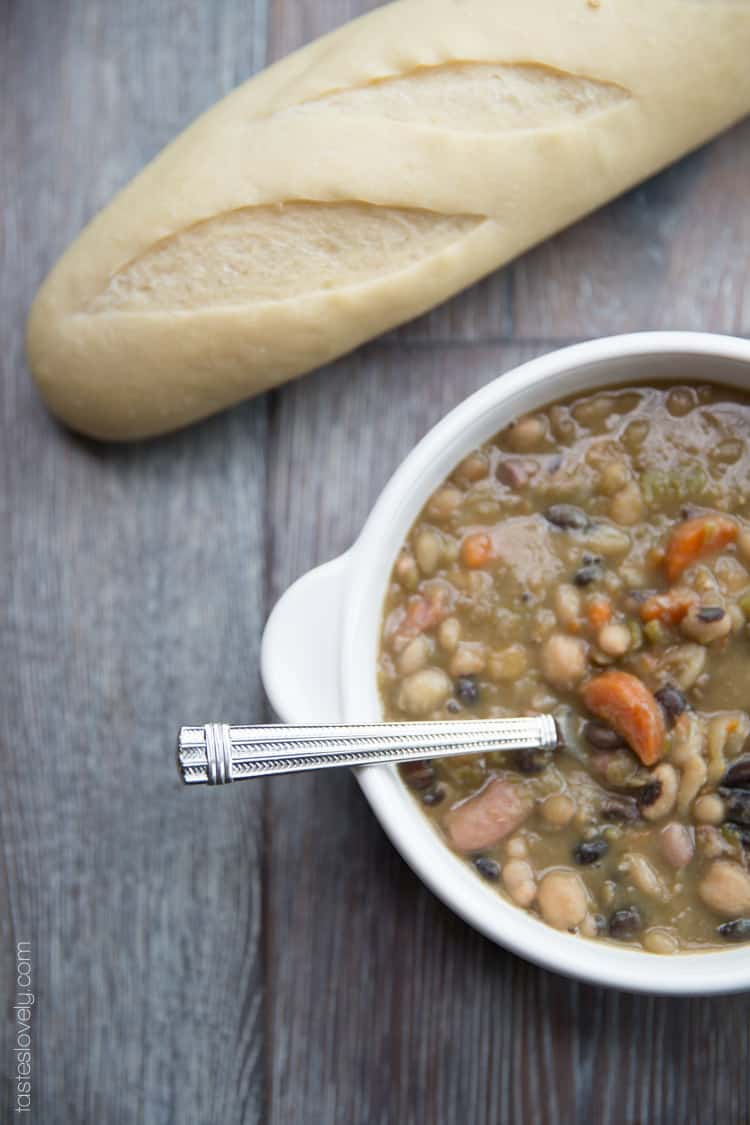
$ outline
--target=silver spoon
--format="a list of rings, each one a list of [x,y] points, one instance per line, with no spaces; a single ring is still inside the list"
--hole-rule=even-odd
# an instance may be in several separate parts
[[[554,719],[548,715],[468,721],[436,721],[420,723],[380,723],[365,725],[282,725],[231,726],[217,722],[198,727],[181,727],[178,737],[177,758],[179,771],[184,783],[218,785],[244,779],[335,767],[407,762],[434,757],[497,751],[552,749],[558,746],[558,732]]]

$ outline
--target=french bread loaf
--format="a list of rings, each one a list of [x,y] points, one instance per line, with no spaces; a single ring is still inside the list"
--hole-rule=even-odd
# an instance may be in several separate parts
[[[95,218],[52,270],[33,303],[28,326],[29,365],[50,408],[72,427],[105,440],[137,438],[176,428],[311,369],[436,304],[750,113],[750,0],[398,0],[311,44],[244,84],[187,129]]]

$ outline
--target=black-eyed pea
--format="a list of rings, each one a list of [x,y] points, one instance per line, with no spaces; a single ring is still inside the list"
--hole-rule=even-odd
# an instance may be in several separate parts
[[[513,644],[504,649],[493,651],[489,656],[487,668],[489,678],[495,682],[519,681],[528,669],[528,655],[524,646],[520,644]]]
[[[737,863],[721,859],[713,862],[699,885],[698,891],[703,902],[712,910],[725,917],[740,917],[750,912],[750,875]]]
[[[552,686],[565,690],[570,690],[578,684],[586,672],[586,645],[581,639],[554,632],[544,643],[541,650],[540,663],[543,676]]]
[[[644,818],[649,821],[656,821],[669,815],[675,807],[680,782],[677,772],[669,762],[661,762],[651,773],[652,780],[659,783],[660,790],[655,800],[643,806],[641,811]]]
[[[582,923],[588,911],[589,902],[585,884],[577,873],[569,869],[559,869],[546,873],[538,887],[538,903],[543,918],[547,923],[560,930],[573,930]]]
[[[486,646],[481,642],[460,642],[457,647],[452,657],[449,670],[452,678],[479,674],[484,670],[487,657]]]
[[[574,817],[576,810],[575,802],[566,794],[559,793],[551,796],[544,800],[540,809],[542,818],[549,827],[559,829],[566,827]]]
[[[726,813],[724,802],[718,794],[710,793],[699,797],[695,800],[692,810],[692,817],[698,824],[718,826],[723,823]]]
[[[732,617],[722,606],[691,606],[685,615],[680,625],[681,632],[691,640],[703,645],[707,645],[724,638],[732,631]]]
[[[636,524],[642,519],[644,512],[644,504],[639,485],[634,481],[630,481],[612,497],[610,505],[610,515],[614,522],[626,526],[632,526]]]
[[[503,885],[510,896],[517,905],[525,908],[531,905],[536,896],[537,888],[533,869],[526,859],[511,859],[502,868],[502,879]]]
[[[443,651],[452,652],[456,649],[461,637],[461,626],[459,620],[455,617],[447,617],[439,626],[437,635],[438,643]]]
[[[431,642],[427,636],[421,634],[410,641],[398,656],[397,661],[398,670],[401,676],[406,676],[418,671],[428,664],[431,653]]]
[[[452,694],[454,684],[443,670],[435,667],[426,667],[408,676],[402,682],[397,702],[399,709],[411,715],[427,715],[442,706]]]
[[[506,432],[509,445],[516,452],[530,452],[539,448],[543,441],[545,434],[545,423],[539,416],[529,415],[519,419],[510,426]]]

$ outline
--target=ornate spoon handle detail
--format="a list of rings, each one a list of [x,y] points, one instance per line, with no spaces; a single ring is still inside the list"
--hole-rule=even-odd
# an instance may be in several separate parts
[[[557,728],[551,715],[473,721],[442,721],[419,723],[385,723],[366,725],[324,725],[302,726],[278,725],[238,726],[216,723],[198,727],[181,727],[178,738],[177,758],[179,771],[184,783],[218,785],[242,779],[333,767],[405,762],[433,757],[521,749],[554,749],[558,743]]]

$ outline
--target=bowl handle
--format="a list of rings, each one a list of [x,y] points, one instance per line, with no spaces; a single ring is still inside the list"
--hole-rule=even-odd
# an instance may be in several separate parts
[[[302,576],[281,597],[272,611],[263,633],[260,656],[262,681],[272,706],[283,722],[299,724],[341,722],[340,673],[340,640],[343,599],[350,551]]]

